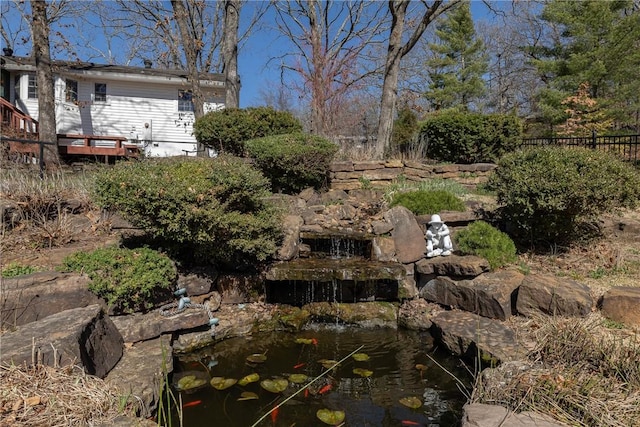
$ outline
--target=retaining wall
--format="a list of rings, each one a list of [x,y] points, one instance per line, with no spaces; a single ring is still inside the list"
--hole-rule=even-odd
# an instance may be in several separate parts
[[[487,180],[490,172],[498,166],[490,163],[433,165],[415,161],[390,160],[388,161],[348,161],[332,162],[330,172],[330,188],[344,190],[360,189],[366,187],[383,187],[391,183],[401,175],[408,181],[420,181],[433,178],[452,179],[466,186],[474,186]]]

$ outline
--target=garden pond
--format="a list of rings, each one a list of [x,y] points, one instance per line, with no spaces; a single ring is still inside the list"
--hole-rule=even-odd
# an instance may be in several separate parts
[[[462,407],[467,399],[463,390],[471,388],[472,376],[459,360],[435,348],[431,336],[427,333],[388,328],[366,329],[336,325],[324,326],[315,325],[299,333],[275,332],[225,340],[212,347],[176,359],[172,380],[175,395],[181,400],[184,427],[217,426],[314,426],[331,425],[388,427],[395,426],[457,426],[461,424]],[[173,425],[180,425],[176,412]]]

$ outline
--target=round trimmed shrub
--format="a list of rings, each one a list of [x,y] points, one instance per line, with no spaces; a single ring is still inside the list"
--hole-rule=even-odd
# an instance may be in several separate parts
[[[484,221],[475,221],[454,235],[457,249],[460,253],[479,256],[485,259],[489,262],[491,268],[495,269],[517,261],[516,251],[516,247],[513,241],[506,233],[502,232]]]
[[[583,223],[596,221],[599,215],[620,208],[631,208],[636,206],[640,197],[640,174],[631,166],[611,154],[601,151],[584,148],[552,147],[543,147],[519,151],[505,156],[499,161],[487,184],[488,188],[496,192],[498,202],[502,205],[500,215],[509,227],[510,234],[519,240],[528,241],[532,244],[542,243],[546,246],[579,241],[585,237],[581,231]]]
[[[425,215],[437,213],[444,210],[455,211],[465,211],[466,207],[463,201],[453,194],[447,191],[441,190],[430,191],[426,190],[417,190],[413,191],[401,192],[394,194],[390,203],[391,207],[398,205],[404,206],[416,215]]]
[[[176,258],[189,262],[218,264],[231,269],[257,268],[275,252],[281,238],[281,212],[266,199],[271,195],[268,180],[245,160],[231,156],[223,155],[216,158],[181,157],[149,159],[136,162],[121,162],[97,175],[94,196],[96,202],[100,207],[118,210],[136,226],[145,230]]]
[[[250,107],[245,109],[233,108],[228,108],[208,113],[194,122],[194,135],[200,143],[212,147],[220,152],[243,157],[245,153],[245,141],[251,139],[274,135],[298,132],[302,131],[302,125],[291,113],[284,111],[278,111],[270,107]]]
[[[98,296],[106,300],[111,310],[116,313],[131,313],[137,311],[145,311],[153,308],[156,303],[165,301],[171,297],[171,290],[177,278],[177,270],[174,264],[167,256],[149,248],[128,249],[124,248],[111,247],[98,249],[91,252],[77,252],[64,258],[61,270],[66,271],[73,271],[87,274],[91,281],[88,289]]]
[[[292,133],[249,140],[245,142],[248,155],[255,160],[255,164],[270,181],[274,192],[295,193],[309,187],[319,189],[327,184],[328,174],[331,162],[339,147],[327,139],[314,135],[302,133]]]

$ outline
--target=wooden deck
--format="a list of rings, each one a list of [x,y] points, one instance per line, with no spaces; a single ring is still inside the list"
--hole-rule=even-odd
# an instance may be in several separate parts
[[[126,144],[127,138],[120,136],[107,136],[91,135],[69,134],[57,134],[60,155],[80,155],[90,156],[95,155],[100,156],[127,157],[139,157],[141,152],[140,147],[134,144]]]

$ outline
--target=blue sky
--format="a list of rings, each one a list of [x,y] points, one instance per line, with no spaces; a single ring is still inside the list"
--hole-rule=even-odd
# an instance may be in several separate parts
[[[265,24],[262,29],[258,29],[253,32],[246,43],[242,44],[239,50],[239,70],[242,84],[240,98],[241,108],[253,105],[259,105],[262,101],[260,91],[266,84],[279,82],[280,72],[277,62],[269,60],[287,50],[286,40],[279,38],[275,31],[268,28],[269,24],[273,19],[273,10],[263,17]],[[472,0],[471,5],[472,14],[477,22],[488,17],[488,9],[482,0]],[[250,1],[241,11],[241,20],[250,18],[252,14],[252,8],[259,5],[260,1]],[[26,49],[14,46],[15,54],[25,56],[30,54]],[[7,18],[10,26],[16,25],[17,20],[13,17],[3,16],[4,24],[7,25]],[[97,30],[93,37],[99,37],[101,33]],[[135,63],[129,64],[142,66],[142,60],[139,64]],[[504,0],[502,4],[508,4]],[[2,47],[6,47],[2,41]],[[86,60],[84,57],[79,60]],[[499,2],[494,1],[497,5]]]

